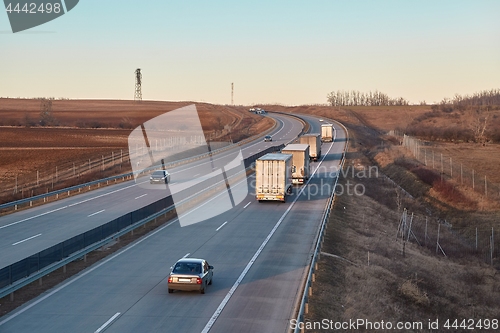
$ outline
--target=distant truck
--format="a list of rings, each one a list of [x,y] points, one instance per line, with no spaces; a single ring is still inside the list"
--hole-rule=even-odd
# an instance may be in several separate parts
[[[309,146],[309,156],[311,160],[317,161],[321,156],[321,134],[317,133],[308,133],[310,134],[305,134],[300,137],[299,142],[301,144],[308,144]]]
[[[256,199],[260,202],[266,200],[286,202],[286,196],[292,193],[292,155],[288,154],[274,153],[269,153],[256,160]]]
[[[292,163],[292,184],[303,184],[309,177],[309,170],[310,172],[309,163],[310,159],[309,146],[308,144],[289,144],[283,148],[282,151],[283,154],[290,154],[293,156]]]
[[[333,140],[334,129],[332,124],[322,124],[321,127],[321,140],[324,142],[332,142]]]

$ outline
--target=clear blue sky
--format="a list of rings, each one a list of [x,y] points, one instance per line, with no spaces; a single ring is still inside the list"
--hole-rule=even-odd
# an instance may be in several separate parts
[[[437,102],[446,97],[500,87],[500,0],[461,1],[457,0],[423,1],[345,1],[321,0],[253,1],[82,0],[74,9],[58,19],[24,32],[12,34],[6,12],[0,10],[0,97],[54,97],[103,99],[134,99],[134,70],[141,67],[143,74],[143,97],[148,100],[203,101],[214,103],[231,103],[231,82],[235,85],[234,99],[236,104],[279,103],[290,105],[326,102],[327,93],[334,90],[382,91],[392,97],[402,96],[413,102]]]

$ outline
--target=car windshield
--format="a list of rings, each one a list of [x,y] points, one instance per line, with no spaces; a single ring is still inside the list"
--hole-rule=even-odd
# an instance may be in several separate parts
[[[163,177],[164,175],[164,171],[156,171],[154,172],[153,172],[152,176],[154,176]]]
[[[172,272],[178,274],[200,274],[201,272],[201,265],[202,264],[198,263],[181,262],[176,264]]]

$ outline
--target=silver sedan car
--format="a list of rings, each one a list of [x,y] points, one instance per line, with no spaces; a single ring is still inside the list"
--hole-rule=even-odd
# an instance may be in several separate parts
[[[165,170],[157,170],[152,173],[150,177],[150,184],[161,183],[166,184],[170,182],[170,174]]]
[[[206,260],[193,258],[182,258],[176,262],[176,264],[172,267],[168,279],[168,292],[172,294],[174,290],[191,291],[198,291],[203,295],[207,286],[212,284],[213,272],[213,267],[208,264]]]

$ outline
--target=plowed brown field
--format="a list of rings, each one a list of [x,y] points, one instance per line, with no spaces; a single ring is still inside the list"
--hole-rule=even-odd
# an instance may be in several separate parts
[[[89,160],[95,160],[127,152],[127,140],[131,130],[148,120],[169,111],[195,103],[205,134],[219,132],[226,126],[232,127],[231,136],[225,138],[237,141],[271,127],[273,122],[269,119],[247,112],[247,108],[206,104],[207,103],[143,101],[138,103],[133,101],[81,100],[52,100],[52,114],[58,126],[48,127],[38,127],[41,111],[41,102],[37,99],[12,99],[0,98],[0,183],[11,182],[17,177],[42,171],[53,170],[58,166],[66,166],[73,163],[77,165]]]

